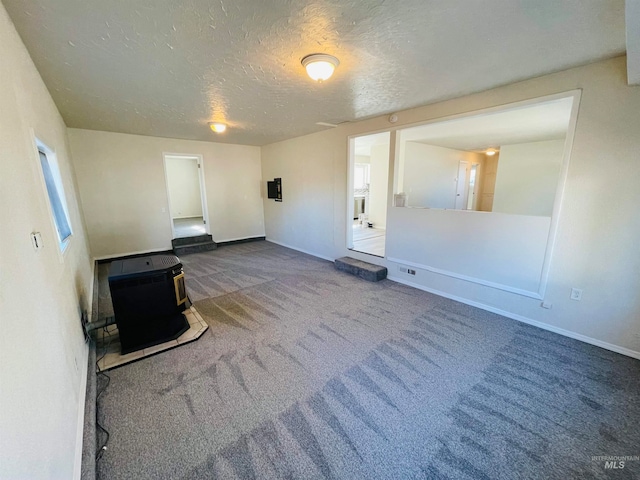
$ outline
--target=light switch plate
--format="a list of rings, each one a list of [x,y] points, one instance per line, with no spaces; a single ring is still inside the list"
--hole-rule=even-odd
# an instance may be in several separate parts
[[[42,237],[40,233],[41,232],[32,232],[31,235],[32,244],[35,250],[37,251],[43,248]]]

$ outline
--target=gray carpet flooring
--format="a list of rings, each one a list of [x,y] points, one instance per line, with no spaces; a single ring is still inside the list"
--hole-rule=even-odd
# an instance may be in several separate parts
[[[512,320],[389,281],[370,283],[335,270],[332,263],[263,241],[223,247],[215,251],[182,257],[191,299],[211,328],[198,341],[110,371],[111,383],[99,399],[99,420],[111,433],[109,445],[98,465],[99,479],[206,479],[210,478],[363,479],[448,478],[481,479],[554,478],[563,479],[640,478],[640,461],[627,461],[623,469],[608,469],[595,455],[640,455],[640,362]]]

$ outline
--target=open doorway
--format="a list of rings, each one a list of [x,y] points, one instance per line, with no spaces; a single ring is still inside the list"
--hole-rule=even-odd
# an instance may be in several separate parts
[[[381,257],[385,256],[387,202],[389,163],[390,132],[385,132],[377,134],[362,136],[351,139],[350,170],[350,181],[348,199],[349,225],[347,245],[352,250]]]
[[[466,210],[477,210],[478,202],[478,195],[479,185],[478,178],[480,165],[481,164],[477,163],[472,164],[468,181],[468,196]]]
[[[168,191],[170,215],[172,224],[173,238],[192,237],[209,233],[207,221],[206,199],[204,193],[204,179],[202,168],[202,160],[200,156],[164,154],[164,159]]]
[[[479,186],[478,177],[478,170],[481,164],[476,162],[470,164],[467,160],[459,161],[458,169],[455,204],[455,209],[464,210],[477,210],[478,186]]]

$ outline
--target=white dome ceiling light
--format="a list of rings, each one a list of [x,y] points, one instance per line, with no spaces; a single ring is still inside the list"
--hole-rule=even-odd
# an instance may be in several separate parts
[[[211,130],[217,133],[223,133],[226,129],[227,128],[225,124],[221,123],[210,122],[208,126],[212,129]]]
[[[336,57],[326,54],[311,54],[303,58],[301,62],[305,68],[309,77],[318,82],[323,82],[331,77],[335,69],[340,63]]]

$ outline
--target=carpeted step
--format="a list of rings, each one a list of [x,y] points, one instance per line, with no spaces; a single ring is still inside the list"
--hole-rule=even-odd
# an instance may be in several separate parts
[[[387,268],[385,267],[373,264],[348,257],[341,257],[343,258],[336,259],[334,263],[336,269],[355,275],[367,281],[376,282],[385,279],[387,276]]]
[[[176,247],[189,245],[193,244],[209,242],[213,241],[212,236],[207,234],[202,234],[204,235],[199,235],[195,236],[174,238],[172,241],[172,247]]]
[[[204,242],[201,242],[183,245],[175,246],[173,250],[175,255],[179,257],[186,254],[198,253],[202,252],[215,250],[217,248],[217,244],[212,241],[208,241]]]

